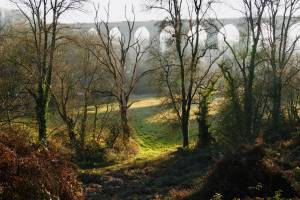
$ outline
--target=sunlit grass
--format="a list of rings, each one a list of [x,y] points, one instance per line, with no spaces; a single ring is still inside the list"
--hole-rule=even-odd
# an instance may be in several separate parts
[[[140,148],[138,153],[134,158],[124,161],[121,163],[110,166],[100,169],[96,169],[97,173],[104,170],[113,170],[135,163],[150,161],[159,159],[175,151],[182,146],[182,137],[180,127],[177,122],[176,116],[170,107],[162,105],[163,99],[158,97],[142,96],[136,96],[131,99],[134,103],[130,108],[128,113],[130,126],[132,127],[133,132],[133,136],[138,143]],[[191,113],[190,134],[190,141],[192,145],[196,142],[197,134],[198,133],[195,112],[197,111],[197,107],[193,106]],[[54,127],[59,128],[64,126],[58,116],[52,115],[51,126]],[[91,105],[88,112],[90,121],[92,121],[95,111],[95,107]],[[116,102],[112,104],[112,113],[118,117],[118,105]],[[98,114],[101,115],[107,110],[106,105],[102,105],[98,110]]]
[[[140,151],[136,158],[137,159],[155,159],[164,155],[165,154],[175,151],[182,146],[182,138],[180,128],[177,122],[176,116],[170,109],[165,107],[161,105],[163,99],[159,98],[145,97],[147,98],[140,98],[138,102],[132,106],[129,113],[131,125],[135,132],[135,136],[140,146]],[[194,121],[191,124],[191,139],[193,143],[196,133],[196,127]]]
[[[140,147],[139,153],[135,156],[134,160],[152,159],[156,159],[164,154],[169,153],[175,151],[182,146],[182,138],[179,126],[177,122],[176,116],[171,109],[164,106],[162,104],[163,99],[158,97],[140,96],[136,96],[131,99],[133,103],[129,110],[129,121],[132,128],[134,136],[138,143]],[[196,136],[197,128],[195,121],[195,113],[196,109],[197,108],[193,107],[191,119],[192,119],[191,126],[190,124],[191,129],[190,133],[191,143],[195,141]],[[118,107],[117,103],[112,103],[112,111],[116,113],[118,111]],[[98,111],[101,116],[106,110],[106,106],[102,106]],[[95,112],[94,107],[90,105],[89,110],[89,114],[94,114]]]

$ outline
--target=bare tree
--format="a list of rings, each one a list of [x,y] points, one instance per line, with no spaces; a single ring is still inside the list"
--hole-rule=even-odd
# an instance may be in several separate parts
[[[135,21],[135,16],[134,9],[131,10],[133,19],[131,21],[126,14],[127,34],[126,32],[127,38],[123,33],[119,36],[111,33],[111,28],[109,25],[109,19],[110,15],[108,6],[106,13],[106,20],[99,19],[98,14],[98,10],[96,10],[95,27],[96,25],[97,35],[92,48],[89,48],[92,53],[97,59],[100,66],[105,68],[111,79],[111,87],[106,91],[101,91],[110,94],[115,97],[119,105],[120,116],[121,120],[122,130],[124,139],[128,140],[130,136],[130,127],[128,123],[128,110],[134,102],[130,102],[130,98],[138,82],[146,75],[155,70],[153,69],[143,69],[141,64],[145,61],[145,56],[150,45],[144,45],[141,37],[136,38],[134,37]]]
[[[243,23],[246,28],[242,40],[243,44],[239,47],[234,47],[227,39],[225,33],[224,40],[232,56],[232,61],[219,64],[220,67],[225,79],[231,88],[231,99],[234,101],[235,109],[238,109],[241,116],[237,116],[239,123],[242,124],[242,129],[244,133],[244,139],[251,137],[256,130],[254,130],[255,124],[257,120],[255,110],[254,85],[257,73],[257,70],[262,60],[259,53],[259,43],[262,37],[261,37],[263,18],[269,0],[242,0],[243,6],[243,10],[240,11],[243,15],[244,23]],[[242,93],[241,98],[239,96],[235,79],[236,73],[240,75],[241,81],[241,89]]]
[[[283,111],[282,110],[282,89],[287,86],[291,79],[297,75],[300,69],[295,56],[297,44],[299,40],[299,36],[293,37],[290,35],[293,27],[297,22],[296,17],[300,8],[300,0],[283,0],[273,1],[269,0],[268,5],[268,11],[266,15],[265,29],[266,29],[262,44],[270,67],[271,81],[271,86],[270,95],[272,107],[271,112],[272,121],[271,122],[271,130],[274,134],[278,135],[280,131]]]
[[[21,26],[17,30],[13,27],[5,26],[3,34],[0,38],[0,67],[1,73],[0,77],[1,87],[0,97],[1,121],[2,125],[24,124],[29,125],[35,125],[35,123],[30,120],[23,120],[26,119],[34,119],[34,112],[31,111],[35,109],[31,97],[26,90],[28,84],[32,76],[28,71],[32,60],[32,53],[31,42],[23,31]]]
[[[207,63],[205,63],[204,58],[209,54],[210,44],[201,41],[201,31],[207,30],[203,27],[208,24],[208,13],[211,8],[213,1],[197,0],[193,1],[173,0],[167,0],[155,1],[149,0],[147,5],[149,9],[156,9],[164,11],[167,15],[167,16],[163,23],[172,27],[170,34],[172,37],[169,42],[173,47],[169,52],[158,55],[156,53],[155,57],[159,58],[159,65],[163,68],[164,78],[172,105],[181,126],[181,130],[183,138],[183,147],[189,146],[189,124],[193,100],[203,82],[203,81],[210,72],[211,68],[221,55],[218,55]],[[184,2],[188,8],[189,18],[185,21],[184,16],[185,12],[184,7]],[[179,82],[179,86],[175,84]]]
[[[53,99],[58,111],[58,113],[64,123],[65,123],[66,129],[72,145],[77,151],[84,150],[87,130],[88,110],[88,105],[92,98],[92,93],[98,77],[97,68],[94,61],[91,56],[90,52],[85,49],[81,49],[76,45],[70,44],[65,47],[64,53],[65,55],[63,58],[64,61],[60,69],[56,71],[54,84],[51,92],[52,92]],[[68,51],[68,48],[73,50],[72,51]]]
[[[31,88],[27,88],[28,91],[35,100],[36,108],[36,117],[38,125],[39,135],[39,141],[42,143],[46,143],[47,137],[47,120],[48,106],[50,99],[50,93],[52,82],[52,76],[56,50],[60,39],[62,39],[60,32],[62,28],[59,24],[59,20],[63,14],[72,9],[78,9],[85,0],[11,0],[18,8],[25,18],[29,27],[30,33],[32,37],[34,49],[34,58],[31,69],[35,79],[34,84]]]
[[[24,70],[18,63],[20,57],[24,52],[25,50],[30,51],[26,44],[27,43],[25,38],[19,36],[16,32],[11,29],[4,30],[0,28],[0,81],[1,86],[0,93],[0,120],[1,124],[6,125],[11,125],[14,123],[21,123],[21,119],[25,117],[30,117],[29,113],[32,114],[29,109],[32,109],[31,98],[27,93],[25,89],[26,82],[27,82],[24,76]],[[23,56],[23,60],[26,60]]]
[[[108,124],[111,119],[111,115],[113,108],[113,104],[112,106],[111,102],[104,102],[101,104],[95,104],[94,106],[95,110],[93,124],[93,131],[92,129],[93,135],[93,139],[97,142],[99,142],[100,139],[103,134],[104,130],[108,125]],[[99,118],[99,108],[103,107],[101,106],[105,106],[105,110],[103,114]]]

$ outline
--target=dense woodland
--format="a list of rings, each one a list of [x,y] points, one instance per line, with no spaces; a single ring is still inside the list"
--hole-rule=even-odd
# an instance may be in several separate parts
[[[85,0],[10,0],[23,18],[15,24],[0,22],[0,199],[6,200],[23,199],[75,199],[142,199],[216,199],[300,199],[300,61],[300,0],[238,0],[243,6],[238,10],[241,14],[239,35],[227,32],[214,10],[214,0],[143,0],[144,9],[161,13],[164,18],[156,23],[162,33],[158,39],[145,38],[142,31],[136,32],[135,8],[128,6],[124,17],[127,33],[123,34],[110,26],[110,17],[114,9],[107,4],[104,9],[94,4],[94,24],[91,30],[74,30],[70,24],[61,23],[61,18],[74,10],[81,11],[82,5],[92,3]]]

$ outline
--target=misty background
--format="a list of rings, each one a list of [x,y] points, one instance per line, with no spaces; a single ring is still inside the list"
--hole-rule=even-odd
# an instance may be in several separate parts
[[[94,22],[95,10],[94,5],[99,6],[101,13],[104,14],[103,9],[107,7],[108,3],[110,3],[110,11],[111,9],[110,17],[110,21],[113,22],[120,21],[124,21],[125,11],[126,6],[128,13],[133,5],[135,10],[136,20],[139,21],[160,20],[164,17],[162,13],[157,11],[151,11],[151,12],[146,9],[145,2],[147,1],[139,0],[90,0],[83,6],[82,11],[71,11],[67,13],[62,17],[61,21],[66,23],[87,22]],[[237,0],[232,0],[220,1],[214,3],[213,7],[215,12],[212,16],[216,14],[218,18],[236,18],[242,15],[235,9],[239,9],[240,7]],[[16,9],[16,6],[9,0],[0,0],[0,8],[12,9]]]

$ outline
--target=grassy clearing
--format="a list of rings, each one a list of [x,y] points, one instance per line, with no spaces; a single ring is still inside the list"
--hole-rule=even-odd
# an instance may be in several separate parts
[[[139,153],[133,158],[129,160],[103,168],[93,169],[88,170],[93,173],[100,173],[107,170],[117,170],[124,167],[145,162],[158,160],[172,153],[176,152],[178,148],[182,146],[182,137],[181,132],[176,120],[176,116],[172,113],[170,109],[162,105],[162,99],[158,97],[146,96],[136,96],[131,99],[134,103],[129,110],[129,122],[133,130],[133,135],[140,147]],[[52,113],[49,117],[50,118],[49,125],[50,128],[49,133],[53,134],[57,131],[64,129],[64,125],[57,114]],[[197,126],[193,109],[192,114],[192,119],[190,132],[191,146],[196,142]],[[94,106],[89,106],[89,124],[93,121],[95,110]],[[118,116],[118,106],[116,102],[112,107],[113,115]],[[105,112],[106,108],[105,106],[99,109],[99,115],[101,115]],[[91,135],[87,136],[91,138]]]
[[[138,165],[146,162],[158,160],[168,156],[170,154],[176,152],[178,148],[182,146],[182,138],[180,128],[176,122],[176,119],[169,109],[162,105],[161,106],[162,99],[157,97],[142,96],[138,96],[133,98],[134,103],[129,111],[129,118],[130,124],[134,132],[134,136],[140,147],[139,153],[133,158],[124,162],[103,168],[93,169],[88,170],[89,173],[95,173],[100,174],[109,171],[115,171],[134,165]],[[190,136],[192,145],[195,141],[197,132],[197,126],[194,119],[191,124],[191,134]],[[93,113],[92,106],[89,113]],[[117,108],[117,104],[112,107]]]
[[[156,158],[166,153],[175,151],[179,147],[181,147],[182,143],[182,137],[181,133],[180,128],[177,123],[175,114],[169,109],[161,105],[162,99],[153,97],[137,97],[134,99],[139,101],[134,104],[130,110],[129,115],[131,124],[136,133],[136,137],[141,147],[141,151],[137,156],[138,159],[147,159]],[[197,110],[194,105],[191,112],[190,134],[190,138],[191,146],[195,145],[198,129],[197,131],[197,126],[195,113]],[[211,116],[215,114],[221,100],[218,99],[214,102],[210,111]]]
[[[158,98],[150,97],[138,97],[134,99],[138,101],[130,108],[129,115],[131,125],[135,132],[135,136],[141,148],[140,153],[136,157],[136,159],[154,159],[167,153],[175,151],[182,143],[182,138],[180,128],[176,122],[176,119],[169,109],[161,105],[162,99]],[[191,141],[193,144],[196,134],[196,124],[193,122],[191,125]]]

